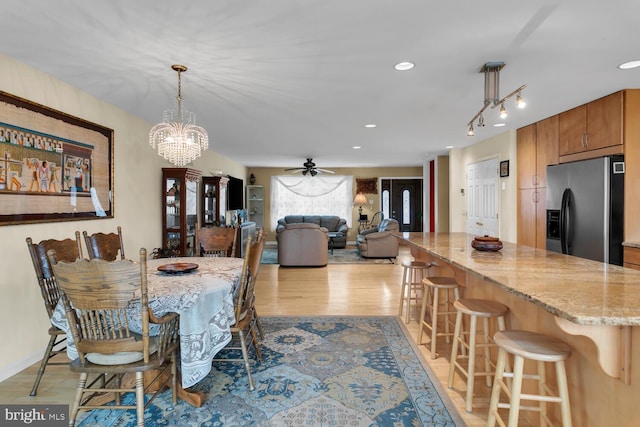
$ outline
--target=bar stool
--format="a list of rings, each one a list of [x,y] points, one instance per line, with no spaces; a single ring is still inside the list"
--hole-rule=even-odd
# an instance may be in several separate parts
[[[496,418],[500,418],[500,424],[505,425],[498,412],[499,408],[509,408],[508,427],[513,427],[517,426],[520,409],[540,412],[540,425],[553,425],[547,416],[546,403],[551,402],[560,403],[563,427],[571,427],[571,414],[565,366],[564,362],[571,354],[570,347],[564,342],[556,338],[532,332],[511,330],[495,332],[494,341],[499,349],[495,378],[491,398],[487,426],[495,426]],[[555,363],[558,388],[558,394],[554,395],[546,383],[545,363]],[[521,392],[523,379],[538,379],[538,394],[525,394]],[[529,375],[523,375],[524,359],[537,361],[537,374]],[[509,353],[515,357],[513,373],[505,372],[505,366]],[[521,406],[521,400],[529,400],[541,402],[539,407]],[[501,390],[510,398],[509,403],[500,403]],[[504,377],[513,378],[510,389],[503,380]]]
[[[423,286],[422,279],[428,276],[429,269],[431,264],[419,261],[408,261],[402,263],[403,269],[403,273],[402,286],[398,316],[402,316],[404,304],[406,303],[405,323],[409,323],[411,306],[411,302],[413,301],[417,307],[419,299],[418,291],[422,292],[424,287]]]
[[[431,333],[431,359],[436,359],[436,338],[439,336],[445,336],[446,342],[450,343],[450,337],[454,335],[449,328],[455,324],[449,316],[456,313],[452,305],[454,301],[460,299],[460,286],[453,277],[432,276],[424,278],[422,282],[426,287],[423,293],[422,305],[420,319],[420,325],[418,335],[418,345],[422,345],[423,328],[428,328]],[[445,332],[438,332],[438,317],[444,317],[444,326]],[[444,291],[444,299],[441,301],[438,296],[440,290]],[[453,291],[454,300],[451,300],[450,291]],[[429,321],[426,320],[427,309],[429,312]],[[442,306],[443,310],[439,310]]]
[[[466,412],[472,412],[472,405],[474,386],[476,376],[485,376],[487,388],[492,386],[492,364],[490,358],[490,348],[495,346],[490,339],[489,328],[489,320],[493,318],[497,319],[497,327],[499,331],[505,330],[505,315],[509,308],[498,302],[488,300],[463,298],[455,301],[453,305],[457,312],[448,380],[448,387],[452,389],[456,367],[467,381],[466,402]],[[484,361],[485,369],[481,372],[476,372],[475,359],[477,347],[484,349]],[[477,329],[477,318],[482,318],[483,322],[482,335],[484,339],[484,343],[476,343]],[[468,345],[463,336],[468,335],[462,332],[463,315],[470,316],[468,337],[469,341]],[[466,370],[458,360],[460,358],[468,361]],[[462,351],[462,355],[458,355],[459,346]],[[468,351],[468,355],[464,354]]]

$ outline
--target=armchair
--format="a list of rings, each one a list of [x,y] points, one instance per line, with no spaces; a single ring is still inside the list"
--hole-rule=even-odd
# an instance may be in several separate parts
[[[362,257],[369,258],[394,258],[398,256],[399,250],[399,244],[398,239],[393,233],[399,231],[399,224],[397,220],[390,218],[381,221],[377,228],[372,228],[365,230],[358,235],[356,241],[359,252]]]
[[[278,231],[276,237],[278,244],[278,263],[282,266],[326,266],[328,262],[328,230],[325,228],[313,223],[291,223],[286,225]]]

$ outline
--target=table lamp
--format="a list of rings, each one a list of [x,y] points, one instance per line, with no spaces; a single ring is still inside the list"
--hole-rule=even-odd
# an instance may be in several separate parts
[[[366,205],[367,204],[367,200],[363,193],[357,193],[357,194],[354,200],[353,205],[358,205],[359,216],[359,220],[362,216],[362,205]]]

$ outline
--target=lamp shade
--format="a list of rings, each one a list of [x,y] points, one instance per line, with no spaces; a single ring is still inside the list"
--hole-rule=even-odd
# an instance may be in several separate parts
[[[353,203],[355,205],[365,205],[368,203],[366,198],[363,193],[357,193]]]

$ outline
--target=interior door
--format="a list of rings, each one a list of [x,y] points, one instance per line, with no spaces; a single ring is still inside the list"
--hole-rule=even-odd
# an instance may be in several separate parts
[[[485,235],[494,236],[498,237],[498,159],[497,158],[471,164],[467,166],[467,233],[480,236]]]
[[[422,179],[416,179],[409,178],[405,179],[382,179],[383,203],[385,199],[389,202],[388,210],[386,216],[396,219],[399,223],[400,231],[407,232],[420,232],[423,230],[422,223],[423,207],[422,184]],[[383,211],[386,211],[385,206],[383,206]],[[385,191],[388,197],[385,197]]]

